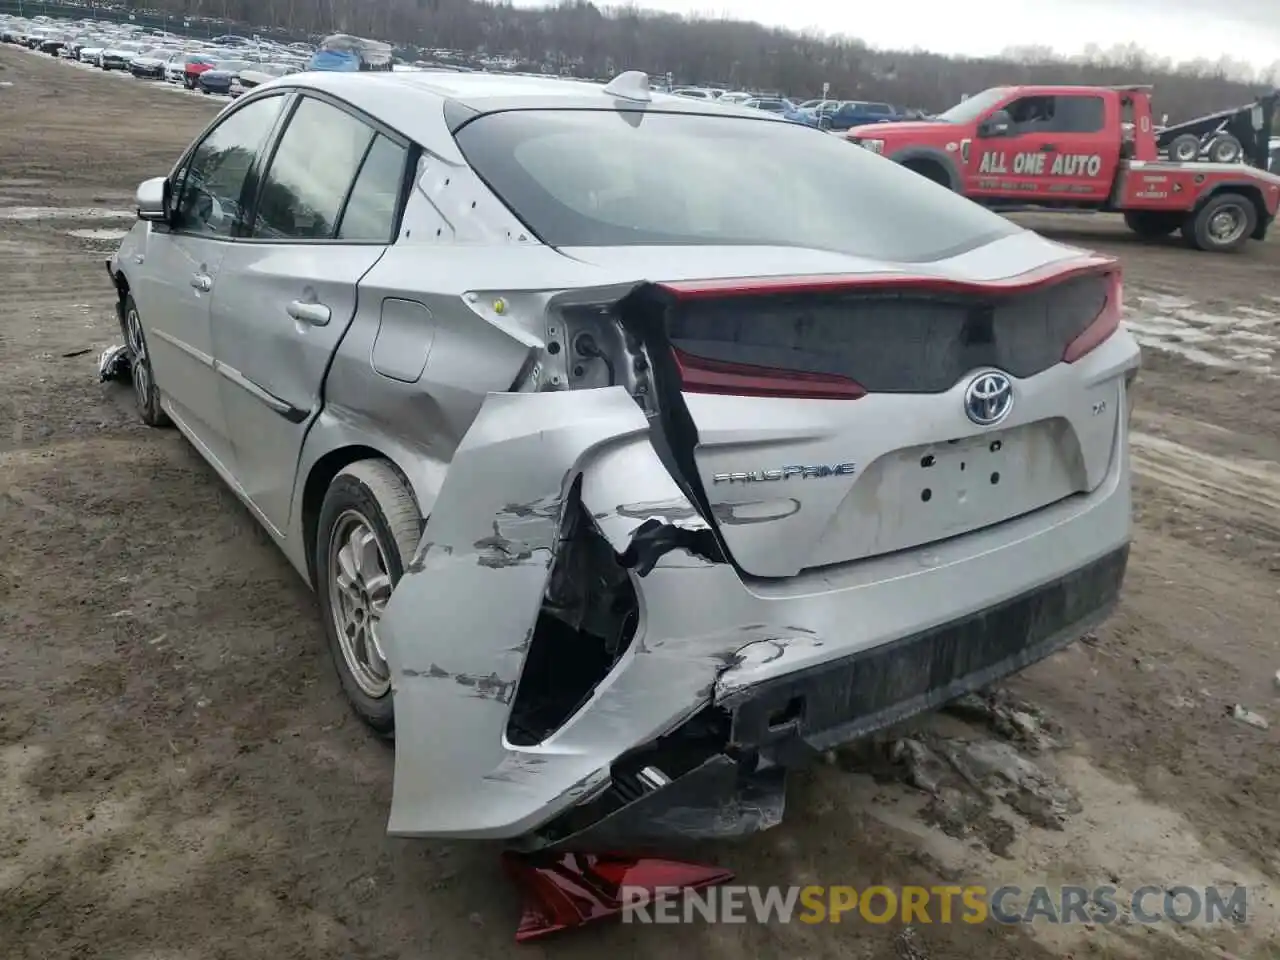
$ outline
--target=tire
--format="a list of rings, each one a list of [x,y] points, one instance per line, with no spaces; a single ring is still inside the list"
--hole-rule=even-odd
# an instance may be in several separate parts
[[[1195,249],[1213,252],[1227,252],[1237,250],[1249,240],[1257,226],[1257,211],[1251,199],[1239,193],[1227,192],[1214,195],[1197,211],[1188,217],[1182,228],[1182,235],[1187,244]],[[1230,229],[1225,227],[1230,217]]]
[[[410,563],[422,535],[422,518],[408,485],[390,461],[376,459],[356,461],[339,472],[330,485],[321,506],[313,558],[317,592],[330,653],[344,694],[361,720],[384,739],[394,736],[394,710],[389,668],[377,645],[376,628],[381,609]]]
[[[1210,161],[1220,163],[1235,163],[1241,159],[1243,152],[1243,147],[1237,138],[1229,134],[1224,134],[1215,139],[1208,148],[1208,156]]]
[[[122,305],[121,326],[128,349],[134,398],[139,417],[146,426],[159,428],[169,426],[171,422],[163,410],[138,310],[131,295],[126,295]]]
[[[951,181],[946,170],[940,163],[933,161],[907,161],[903,166],[930,181],[948,189],[952,189]]]
[[[1200,150],[1200,138],[1193,134],[1183,134],[1175,138],[1168,147],[1168,153],[1170,160],[1181,162],[1190,162],[1198,159]]]
[[[1148,239],[1154,239],[1168,236],[1180,228],[1184,219],[1184,214],[1161,211],[1129,211],[1124,214],[1124,222],[1138,236]]]

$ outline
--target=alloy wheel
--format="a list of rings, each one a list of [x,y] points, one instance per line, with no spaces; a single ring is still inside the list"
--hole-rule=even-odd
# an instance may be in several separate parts
[[[378,636],[379,622],[392,590],[392,582],[384,552],[369,520],[356,510],[347,510],[339,517],[330,534],[328,551],[331,613],[344,659],[352,677],[362,692],[373,698],[383,697],[390,689],[390,672]]]

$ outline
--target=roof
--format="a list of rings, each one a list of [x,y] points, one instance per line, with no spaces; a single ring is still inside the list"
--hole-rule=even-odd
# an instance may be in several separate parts
[[[496,74],[419,71],[389,72],[306,72],[292,75],[274,83],[272,87],[293,86],[316,89],[346,101],[411,136],[413,132],[395,119],[421,110],[424,104],[431,101],[454,105],[459,114],[528,109],[625,109],[698,114],[735,115],[770,122],[785,122],[753,109],[651,92],[651,102],[623,100],[606,93],[604,85],[580,80]]]

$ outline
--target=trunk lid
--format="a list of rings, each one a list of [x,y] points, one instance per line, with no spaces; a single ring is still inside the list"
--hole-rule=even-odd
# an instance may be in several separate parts
[[[1098,486],[1107,473],[1117,426],[1116,382],[1089,382],[1072,363],[1072,344],[1118,322],[1119,276],[1113,261],[1042,243],[1013,245],[1003,263],[1023,270],[992,278],[996,261],[981,250],[942,264],[883,267],[860,260],[858,272],[736,280],[671,280],[642,287],[630,321],[662,332],[647,335],[656,375],[660,428],[672,469],[710,518],[729,556],[749,576],[777,577],[921,546],[1018,517]]]

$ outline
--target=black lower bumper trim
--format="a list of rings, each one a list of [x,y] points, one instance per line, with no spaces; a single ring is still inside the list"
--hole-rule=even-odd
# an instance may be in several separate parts
[[[1126,546],[1069,575],[979,613],[851,656],[744,689],[703,711],[676,732],[615,763],[612,783],[602,795],[570,810],[516,843],[519,850],[632,850],[704,840],[723,840],[745,836],[780,823],[784,808],[786,769],[812,759],[815,754],[937,707],[1030,665],[1072,642],[1104,620],[1117,603],[1129,553]],[[669,782],[655,789],[642,786],[634,773],[648,762],[673,774]]]
[[[858,738],[945,703],[1020,670],[1071,643],[1105,619],[1115,607],[1127,567],[1128,545],[1068,575],[969,617],[817,667],[787,675],[738,692],[719,704],[733,712],[732,742],[741,748],[758,749],[762,757],[787,765],[806,761],[815,753]]]

